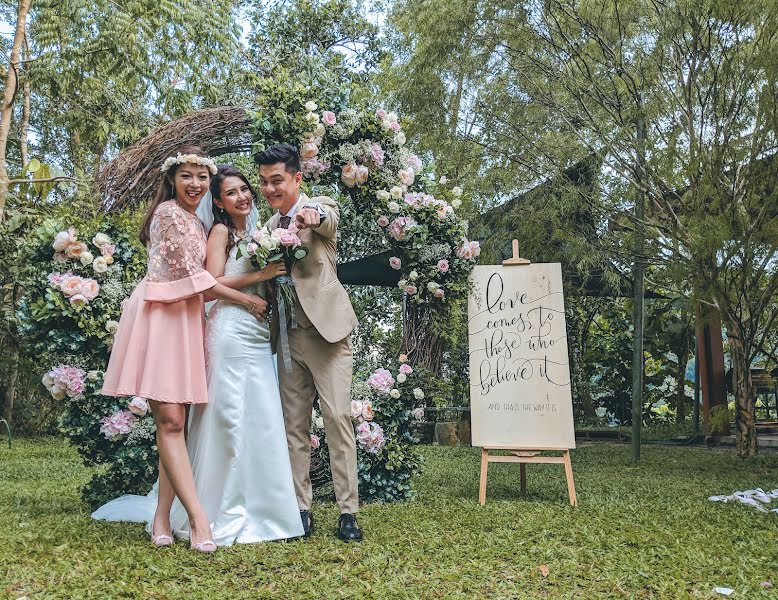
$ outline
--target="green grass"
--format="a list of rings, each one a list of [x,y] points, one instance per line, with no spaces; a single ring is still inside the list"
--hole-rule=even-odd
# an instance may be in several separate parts
[[[316,506],[317,532],[311,540],[225,548],[210,556],[192,553],[182,542],[172,548],[155,549],[149,543],[141,525],[92,522],[77,489],[90,475],[64,441],[19,439],[12,450],[0,446],[0,595],[11,598],[450,598],[603,597],[712,598],[714,585],[735,588],[735,598],[774,597],[778,588],[778,514],[762,514],[746,506],[708,503],[707,496],[755,487],[778,488],[778,455],[772,453],[744,463],[735,458],[732,450],[647,446],[640,466],[630,466],[628,445],[586,444],[572,454],[580,507],[568,507],[561,465],[528,465],[529,495],[518,495],[518,465],[491,464],[487,506],[477,505],[479,450],[423,447],[424,471],[418,480],[419,498],[411,503],[365,506],[359,516],[367,538],[361,545],[345,545],[334,538],[335,506]],[[772,580],[777,587],[764,591],[759,583]],[[548,577],[542,575],[538,566],[547,565]]]

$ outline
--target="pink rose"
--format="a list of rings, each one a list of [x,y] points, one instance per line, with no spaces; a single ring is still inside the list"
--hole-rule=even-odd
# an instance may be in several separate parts
[[[387,112],[383,109],[379,109],[375,112],[376,116],[379,120],[383,120],[387,117]]]
[[[107,243],[100,247],[101,253],[103,257],[113,256],[115,252],[116,248],[114,244]]]
[[[369,171],[367,167],[361,165],[357,167],[355,179],[357,184],[363,185],[368,181]]]
[[[329,126],[333,126],[336,122],[336,116],[334,112],[330,111],[322,111],[322,120],[325,125]]]
[[[421,159],[416,155],[410,155],[406,160],[406,166],[411,168],[417,173],[421,172],[423,165]]]
[[[316,144],[309,142],[304,143],[301,149],[301,158],[305,160],[313,158],[318,155],[319,149]]]
[[[99,292],[100,288],[99,284],[93,279],[84,279],[81,286],[82,294],[86,297],[88,301],[94,300],[97,296]]]
[[[83,242],[76,242],[69,245],[66,250],[65,253],[68,258],[73,258],[77,259],[81,257],[82,254],[88,251],[87,245]]]
[[[439,271],[439,272],[444,273],[448,272],[450,267],[448,260],[444,259],[438,260],[437,267]]]
[[[302,245],[301,241],[295,232],[290,229],[283,231],[280,236],[280,242],[282,246],[295,248]]]
[[[310,440],[311,448],[314,449],[318,449],[320,446],[320,437],[314,434],[310,434]]]
[[[54,262],[67,262],[67,256],[63,253],[65,252],[55,252],[53,258]]]
[[[456,253],[459,258],[467,259],[471,259],[476,258],[480,255],[480,243],[476,241],[469,241],[465,237],[461,246],[457,248]]]
[[[418,407],[412,411],[412,415],[417,421],[421,421],[424,420],[424,408],[422,407]]]
[[[252,241],[253,242],[249,242],[246,246],[246,251],[250,254],[255,254],[258,248],[258,244]]]
[[[131,399],[128,405],[128,410],[134,414],[141,417],[145,416],[149,410],[149,405],[147,399],[140,397],[136,396]]]
[[[60,288],[65,295],[69,297],[78,294],[82,294],[82,287],[83,279],[80,277],[71,275],[63,280],[60,284]]]
[[[390,257],[389,259],[389,263],[392,269],[396,270],[400,270],[402,265],[401,264],[401,259],[397,257]]]
[[[58,252],[64,252],[72,244],[76,242],[77,238],[75,229],[71,228],[66,231],[63,231],[56,234],[55,239],[52,245],[53,249]]]
[[[87,298],[81,294],[76,294],[71,296],[69,300],[72,306],[80,307],[85,306],[88,302]]]
[[[445,292],[443,288],[438,288],[434,290],[433,295],[436,298],[441,299],[445,296]]]
[[[412,367],[406,363],[405,363],[400,366],[399,371],[399,372],[404,374],[407,375],[412,373],[413,371]]]
[[[400,122],[394,121],[390,124],[390,129],[395,132],[396,132],[400,131],[401,127],[399,123]]]
[[[55,288],[59,288],[63,281],[72,276],[72,273],[68,272],[69,273],[62,274],[58,272],[54,272],[49,274],[47,278],[50,286]]]
[[[379,368],[371,375],[367,381],[367,384],[373,389],[379,393],[384,394],[388,394],[391,390],[394,384],[394,379],[389,371],[383,368]]]
[[[358,169],[357,165],[353,163],[349,163],[342,168],[341,179],[347,187],[351,188],[355,186],[357,182],[357,177]]]
[[[386,227],[389,223],[389,220],[387,216],[383,215],[377,219],[377,224],[382,227]]]
[[[415,178],[415,174],[413,169],[401,169],[398,173],[398,178],[403,186],[409,186],[413,184]]]
[[[388,227],[388,233],[397,241],[402,241],[405,237],[408,231],[417,225],[417,223],[413,218],[407,217],[396,217]]]
[[[417,287],[411,284],[412,285],[407,285],[404,289],[405,293],[409,295],[414,295],[418,292]]]

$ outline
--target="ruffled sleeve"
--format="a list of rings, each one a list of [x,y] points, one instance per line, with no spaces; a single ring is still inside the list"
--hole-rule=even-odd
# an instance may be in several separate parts
[[[175,302],[193,296],[213,287],[217,282],[204,268],[206,248],[205,234],[199,219],[183,210],[175,201],[166,201],[159,205],[152,219],[150,230],[149,255],[145,300],[156,302]]]

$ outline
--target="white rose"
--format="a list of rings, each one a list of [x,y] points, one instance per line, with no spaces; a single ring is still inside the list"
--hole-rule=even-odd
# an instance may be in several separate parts
[[[402,279],[398,281],[398,287],[402,289],[403,288],[407,285],[407,281],[404,279]]]
[[[406,137],[404,133],[402,132],[398,132],[395,137],[394,139],[395,143],[399,146],[403,146],[406,142]]]
[[[459,197],[462,195],[462,191],[461,187],[457,186],[456,185],[453,189],[452,187],[452,193],[455,197]]]
[[[433,282],[429,282],[427,286],[427,288],[430,292],[434,292],[439,286],[437,283]]]
[[[261,246],[267,250],[273,250],[276,244],[275,243],[271,237],[267,236],[261,238],[259,243],[260,245]]]
[[[86,379],[90,381],[96,381],[99,379],[100,375],[100,371],[96,370],[90,370],[86,375]]]
[[[100,248],[104,245],[111,243],[111,239],[104,233],[101,232],[96,234],[93,238],[92,242],[96,247]]]
[[[423,400],[425,396],[423,391],[419,388],[415,388],[413,391],[414,397],[418,400]]]
[[[413,281],[415,281],[418,277],[418,273],[416,270],[412,270],[409,274],[409,278]]]
[[[389,212],[394,213],[396,213],[395,214],[400,212],[400,205],[396,202],[393,201],[388,203],[388,208]]]
[[[307,121],[312,124],[318,124],[319,122],[319,116],[318,114],[313,112],[309,112],[306,116],[306,121]]]
[[[309,113],[315,111],[318,107],[316,103],[312,101],[309,101],[305,103],[305,108]]]
[[[377,190],[376,195],[377,199],[381,201],[388,201],[391,197],[389,192],[385,190]]]
[[[324,427],[324,423],[323,418],[322,416],[318,416],[314,421],[314,426],[318,429],[323,429]]]
[[[462,202],[459,198],[455,198],[451,203],[451,206],[456,209],[460,207],[462,203]]]
[[[404,383],[407,379],[407,375],[403,373],[398,373],[396,377],[397,382],[400,383]]]
[[[439,182],[441,185],[445,185],[448,181],[446,176],[441,176],[439,180]]]
[[[386,118],[391,124],[391,122],[395,122],[398,120],[398,116],[396,112],[391,112],[389,113],[388,113]]]
[[[63,400],[66,394],[66,390],[60,387],[56,387],[50,391],[52,396],[55,400]]]
[[[390,196],[394,199],[399,199],[403,196],[403,191],[401,187],[399,186],[393,186],[390,190]]]
[[[83,266],[87,266],[91,264],[94,259],[93,255],[89,252],[87,251],[83,253],[82,254],[80,258],[81,263]]]
[[[399,390],[395,388],[393,388],[390,392],[390,396],[394,399],[398,399],[400,396],[401,395]]]
[[[118,329],[119,323],[113,320],[109,320],[105,325],[105,329],[108,333],[112,335],[116,333]]]
[[[93,262],[92,266],[94,271],[99,274],[104,273],[108,270],[108,264],[104,257],[97,257]]]
[[[325,128],[323,124],[320,123],[316,125],[315,131],[315,135],[318,136],[323,136],[325,133]]]

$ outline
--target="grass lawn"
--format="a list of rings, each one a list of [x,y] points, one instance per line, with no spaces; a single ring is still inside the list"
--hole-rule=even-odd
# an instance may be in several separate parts
[[[561,465],[528,465],[529,495],[518,496],[518,465],[491,464],[487,506],[477,505],[479,451],[471,448],[423,447],[424,470],[418,481],[419,499],[402,504],[365,506],[359,516],[367,538],[361,545],[345,545],[333,537],[337,509],[332,505],[316,506],[317,534],[310,540],[223,548],[214,555],[197,555],[181,543],[172,548],[153,549],[141,525],[93,522],[78,492],[90,475],[66,442],[52,439],[18,439],[12,450],[0,446],[0,596],[11,598],[445,598],[605,597],[714,598],[714,586],[735,588],[734,598],[778,597],[778,514],[764,514],[742,505],[709,503],[706,496],[757,487],[778,488],[778,454],[767,454],[745,463],[734,457],[734,450],[646,446],[641,466],[630,466],[628,445],[585,444],[572,454],[580,507],[568,507]],[[759,583],[772,580],[776,587],[765,591]]]

